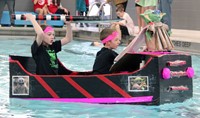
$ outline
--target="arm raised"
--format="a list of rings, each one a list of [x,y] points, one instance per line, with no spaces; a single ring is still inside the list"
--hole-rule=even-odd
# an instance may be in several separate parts
[[[68,22],[66,22],[66,33],[65,37],[61,39],[61,44],[64,45],[68,43],[72,40],[73,37],[71,24]]]
[[[41,45],[42,41],[44,37],[44,33],[41,27],[37,22],[35,19],[35,17],[31,14],[25,14],[26,19],[30,21],[31,22],[36,33],[37,34],[36,41],[38,45]]]

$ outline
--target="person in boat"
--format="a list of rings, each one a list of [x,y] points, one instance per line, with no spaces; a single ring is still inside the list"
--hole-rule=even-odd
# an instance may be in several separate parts
[[[62,48],[62,46],[68,43],[72,40],[72,29],[70,23],[65,21],[66,23],[66,33],[65,37],[60,40],[56,40],[55,42],[55,33],[54,29],[50,26],[46,26],[43,30],[39,24],[36,21],[33,15],[31,14],[25,14],[26,19],[30,20],[33,25],[34,29],[36,33],[37,34],[34,42],[33,43],[31,47],[31,50],[32,56],[36,63],[36,74],[43,75],[54,75],[59,74],[58,71],[59,68],[57,54]]]
[[[100,34],[100,39],[104,46],[99,52],[97,52],[95,61],[93,67],[93,73],[96,74],[107,74],[111,72],[109,71],[114,62],[115,57],[118,55],[115,51],[112,50],[115,49],[119,46],[120,42],[120,38],[116,29],[106,28],[102,30]]]

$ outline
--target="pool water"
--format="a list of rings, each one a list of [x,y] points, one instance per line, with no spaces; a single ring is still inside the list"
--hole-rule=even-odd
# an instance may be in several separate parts
[[[178,118],[200,118],[200,81],[200,55],[192,55],[193,68],[195,69],[195,76],[193,80],[193,98],[189,99],[182,103],[168,104],[157,106],[130,105],[109,105],[99,104],[77,103],[63,103],[48,101],[43,101],[25,100],[19,99],[9,98],[9,70],[8,55],[16,55],[31,56],[30,47],[34,39],[33,37],[10,37],[0,36],[0,76],[0,118],[63,118],[141,118],[145,117],[150,118],[167,118],[171,117]],[[72,70],[79,71],[85,71],[92,70],[92,66],[95,58],[96,52],[100,50],[100,47],[89,46],[91,42],[87,42],[83,41],[73,40],[72,42],[64,46],[62,51],[58,54],[59,59],[63,62],[66,67]],[[120,46],[117,52],[120,52],[124,47]]]

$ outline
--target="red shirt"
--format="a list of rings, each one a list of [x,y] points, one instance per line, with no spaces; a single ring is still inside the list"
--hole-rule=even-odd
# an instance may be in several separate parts
[[[58,9],[59,6],[57,4],[53,4],[52,1],[53,0],[48,0],[48,9],[51,13],[55,14]]]
[[[47,0],[37,0],[39,1],[35,4],[34,5],[34,11],[37,11],[35,10],[39,8],[42,9],[46,4],[47,6]],[[34,0],[31,1],[34,3]]]
[[[58,9],[58,6],[54,5],[55,4],[51,4],[48,6],[48,10],[52,13],[55,14]]]

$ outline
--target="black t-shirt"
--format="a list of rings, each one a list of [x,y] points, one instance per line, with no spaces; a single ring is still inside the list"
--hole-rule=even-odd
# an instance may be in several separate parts
[[[52,45],[48,46],[48,47],[41,44],[39,47],[37,43],[35,40],[31,47],[31,50],[32,56],[34,59],[36,63],[36,74],[41,75],[53,75],[58,74],[58,62],[57,55],[56,53],[60,51],[61,51],[61,41],[55,41]]]
[[[96,57],[95,62],[93,66],[93,73],[96,74],[106,74],[110,73],[109,71],[114,62],[114,60],[118,54],[114,51],[110,49],[106,48],[102,48],[97,54]]]

